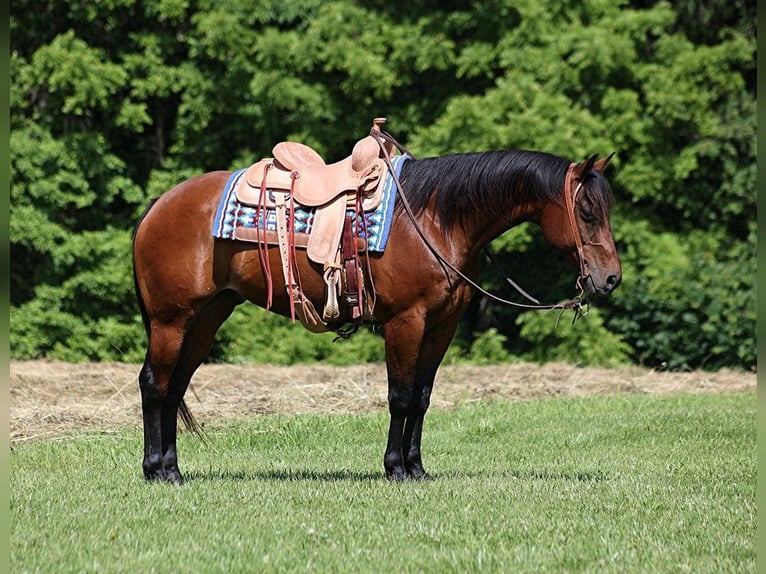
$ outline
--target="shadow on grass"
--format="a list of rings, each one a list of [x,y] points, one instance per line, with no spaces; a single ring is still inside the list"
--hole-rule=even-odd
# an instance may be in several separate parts
[[[356,472],[344,470],[330,471],[299,470],[275,470],[248,472],[240,471],[190,471],[185,474],[185,482],[225,481],[230,482],[265,481],[285,482],[298,481],[341,482],[389,482],[383,472]],[[538,471],[448,471],[431,475],[434,480],[505,478],[528,481],[559,481],[600,482],[611,480],[607,473],[599,470],[574,472]],[[420,483],[429,481],[412,481]]]
[[[433,477],[437,479],[441,477],[455,479],[468,478],[472,479],[481,478],[510,478],[519,480],[532,481],[536,480],[545,481],[560,481],[597,482],[601,482],[610,480],[610,476],[605,472],[600,470],[563,472],[559,471],[517,471],[509,470],[507,471],[472,471],[474,472],[453,471],[437,474]]]
[[[256,481],[260,480],[265,481],[287,482],[296,481],[341,482],[360,482],[385,481],[383,473],[376,473],[356,472],[340,470],[334,471],[286,470],[271,470],[254,472],[232,471],[190,471],[185,474],[184,481],[188,483],[193,482],[218,481],[237,482]]]

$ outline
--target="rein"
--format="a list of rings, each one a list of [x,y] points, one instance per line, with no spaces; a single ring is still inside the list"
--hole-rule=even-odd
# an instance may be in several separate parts
[[[446,269],[448,268],[465,282],[485,296],[496,302],[520,308],[529,309],[548,310],[559,309],[563,311],[569,309],[574,310],[575,314],[573,321],[588,314],[588,303],[585,297],[582,281],[587,278],[587,262],[584,258],[582,249],[583,245],[576,223],[574,212],[575,199],[582,187],[581,181],[571,193],[572,184],[574,177],[574,169],[576,164],[572,163],[567,170],[564,192],[569,219],[577,250],[580,266],[580,275],[576,282],[576,287],[580,290],[579,294],[569,301],[553,304],[542,304],[536,299],[529,295],[507,276],[506,279],[517,291],[532,302],[532,304],[521,303],[502,298],[486,290],[446,259],[428,239],[422,229],[417,220],[390,161],[385,142],[392,144],[402,152],[414,158],[410,152],[385,131],[373,128],[370,133],[378,143],[383,153],[383,157],[393,178],[399,197],[406,212],[417,233],[448,275]]]

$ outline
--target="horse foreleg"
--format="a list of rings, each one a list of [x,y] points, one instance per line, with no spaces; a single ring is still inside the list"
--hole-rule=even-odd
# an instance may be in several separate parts
[[[448,325],[443,324],[428,331],[424,336],[418,359],[411,401],[404,428],[402,446],[405,467],[407,476],[413,479],[430,479],[430,475],[423,468],[421,452],[421,443],[424,419],[430,404],[430,400],[435,377],[440,364],[453,338],[457,325],[457,321]]]
[[[424,418],[430,404],[430,398],[436,371],[429,373],[417,375],[403,433],[402,448],[406,473],[409,478],[416,479],[431,479],[430,475],[423,468],[421,452],[421,442]]]
[[[397,316],[386,323],[384,327],[388,384],[388,398],[390,421],[387,443],[384,458],[384,467],[387,478],[399,481],[408,479],[408,472],[405,465],[404,446],[406,423],[412,408],[417,363],[425,325],[424,318],[414,313],[403,316]],[[409,437],[411,441],[414,428],[409,428]]]

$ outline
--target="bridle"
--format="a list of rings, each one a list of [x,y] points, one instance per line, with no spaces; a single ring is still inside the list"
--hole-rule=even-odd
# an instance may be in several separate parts
[[[447,268],[472,287],[490,299],[503,304],[526,309],[558,309],[562,310],[572,309],[575,313],[573,321],[588,314],[588,304],[583,284],[590,277],[587,273],[588,264],[583,255],[583,244],[575,216],[576,198],[584,185],[581,180],[572,192],[572,187],[576,178],[574,170],[577,164],[573,163],[568,167],[564,188],[565,201],[572,233],[574,238],[580,265],[580,274],[575,284],[580,293],[570,300],[554,304],[543,304],[528,294],[511,279],[506,276],[506,281],[532,303],[521,303],[502,298],[486,290],[446,259],[425,235],[407,199],[395,170],[391,164],[388,145],[393,145],[402,153],[414,158],[412,154],[389,134],[375,126],[369,133],[378,143],[382,151],[382,155],[395,184],[400,199],[407,215],[421,239],[437,260],[444,270],[448,280],[451,282]]]
[[[582,296],[584,292],[584,282],[590,278],[590,274],[588,270],[589,265],[584,256],[583,243],[575,215],[575,209],[577,197],[583,187],[583,179],[580,179],[573,191],[570,191],[576,178],[574,171],[577,165],[576,163],[571,163],[569,167],[565,178],[564,193],[566,208],[571,230],[575,243],[580,270],[580,274],[576,281],[576,286],[580,291]],[[586,166],[585,174],[588,171]]]

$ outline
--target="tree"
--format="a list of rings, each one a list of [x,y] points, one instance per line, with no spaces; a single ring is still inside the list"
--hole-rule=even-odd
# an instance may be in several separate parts
[[[625,282],[609,300],[599,301],[593,316],[564,331],[552,318],[509,310],[476,298],[449,356],[456,359],[517,357],[598,362],[608,347],[611,358],[676,368],[755,367],[755,286],[755,3],[621,2],[590,0],[566,5],[550,0],[415,3],[291,0],[279,2],[236,0],[111,0],[107,2],[15,0],[11,15],[11,352],[14,357],[142,360],[144,335],[132,293],[129,231],[149,200],[186,177],[214,169],[243,167],[268,154],[276,141],[293,138],[313,146],[330,162],[342,158],[376,116],[389,116],[389,129],[418,156],[515,147],[548,151],[580,161],[593,153],[618,152],[608,174],[618,199],[612,227],[624,250]],[[541,298],[552,300],[572,296],[571,273],[548,254],[535,229],[523,227],[503,235],[494,245],[503,267]],[[252,322],[266,321],[261,310],[242,310],[224,329],[212,357],[221,360],[270,360],[242,343]],[[499,290],[504,280],[489,267],[482,276],[486,287]],[[314,358],[328,360],[324,342],[315,341]],[[291,337],[315,337],[296,329]]]

